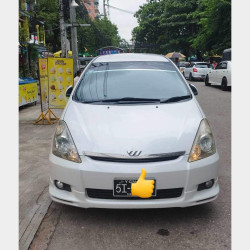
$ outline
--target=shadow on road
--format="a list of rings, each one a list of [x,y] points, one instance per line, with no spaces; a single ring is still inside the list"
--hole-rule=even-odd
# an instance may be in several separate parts
[[[149,226],[153,223],[161,224],[164,223],[189,223],[195,220],[204,221],[204,222],[210,220],[214,217],[217,217],[216,208],[212,203],[202,205],[184,208],[175,208],[153,209],[104,209],[90,208],[86,209],[62,205],[62,213],[67,217],[74,217],[78,220],[88,220],[89,223],[98,221],[98,223],[104,223],[112,224],[116,225],[117,222],[126,222],[126,224],[132,224],[137,225],[137,223],[143,222],[145,226]]]
[[[221,87],[222,86],[214,85],[210,85],[212,86],[208,86],[210,87],[221,90],[222,92]],[[224,92],[231,92],[231,86],[228,86],[228,90]]]

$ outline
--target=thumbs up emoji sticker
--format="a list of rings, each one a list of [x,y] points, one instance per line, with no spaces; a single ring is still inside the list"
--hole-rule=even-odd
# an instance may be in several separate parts
[[[146,171],[144,168],[141,170],[141,174],[137,182],[131,184],[131,192],[132,196],[137,196],[141,198],[149,198],[152,196],[154,187],[154,180],[145,180],[146,175]]]

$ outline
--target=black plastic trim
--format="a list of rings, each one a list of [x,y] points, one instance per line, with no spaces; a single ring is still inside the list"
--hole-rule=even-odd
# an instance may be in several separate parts
[[[107,157],[91,156],[87,156],[90,158],[94,160],[100,161],[115,162],[135,163],[143,163],[154,162],[167,161],[174,160],[180,157],[180,154],[178,157],[178,155],[176,156],[161,157],[153,158],[119,158]]]
[[[68,184],[62,182],[63,184],[63,188],[61,188],[57,187],[56,182],[57,181],[59,180],[54,180],[54,184],[56,187],[57,188],[60,190],[64,190],[70,192],[71,192],[71,186]]]
[[[183,188],[164,189],[160,189],[156,190],[156,196],[153,196],[149,198],[132,197],[114,197],[113,194],[113,190],[99,189],[94,189],[88,188],[87,187],[86,192],[89,198],[102,199],[129,200],[138,200],[157,199],[161,199],[176,198],[181,196],[183,191]]]
[[[209,187],[209,188],[205,186],[205,183],[207,182],[202,183],[198,185],[197,191],[202,191],[203,190],[212,188],[214,184],[214,179],[211,179],[212,183],[213,182],[211,187]]]

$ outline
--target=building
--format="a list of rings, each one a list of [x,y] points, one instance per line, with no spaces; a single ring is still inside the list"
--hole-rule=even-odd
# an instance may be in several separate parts
[[[97,17],[98,14],[99,16],[99,0],[81,0],[85,7],[88,13],[89,17],[93,20]]]

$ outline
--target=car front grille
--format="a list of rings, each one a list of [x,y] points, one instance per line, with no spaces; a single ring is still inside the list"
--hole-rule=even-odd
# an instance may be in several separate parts
[[[119,154],[96,153],[90,152],[84,152],[84,155],[92,159],[92,160],[101,161],[114,162],[133,163],[143,163],[158,162],[175,160],[184,155],[186,151],[179,151],[177,152],[165,153],[146,155],[133,157]]]
[[[177,156],[160,157],[154,158],[129,158],[131,159],[125,158],[119,158],[105,157],[89,156],[91,159],[99,161],[115,162],[132,163],[144,163],[155,162],[168,161],[177,159],[181,156],[179,155],[175,155]]]
[[[137,197],[114,197],[113,194],[113,190],[99,189],[92,189],[88,188],[87,187],[86,192],[89,198],[104,199],[110,199],[129,200],[143,200],[143,198]],[[183,191],[183,188],[175,188],[171,189],[158,189],[156,193],[156,195],[145,199],[163,199],[176,198],[181,196]]]

